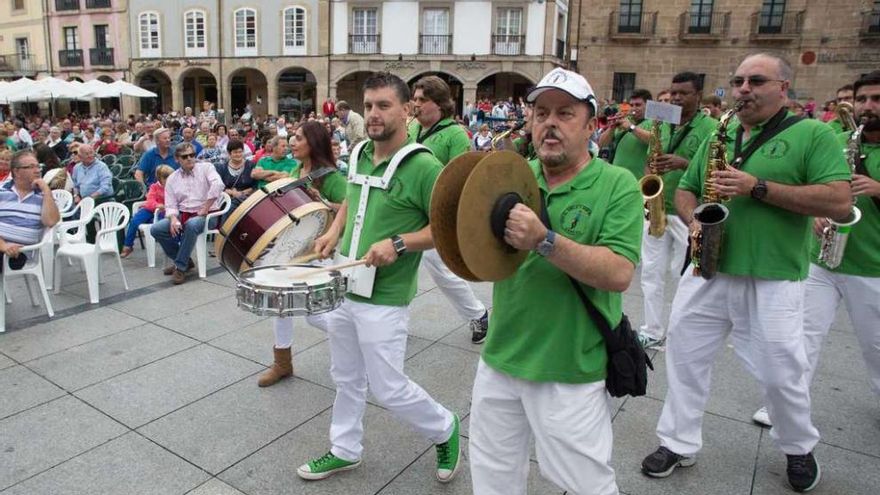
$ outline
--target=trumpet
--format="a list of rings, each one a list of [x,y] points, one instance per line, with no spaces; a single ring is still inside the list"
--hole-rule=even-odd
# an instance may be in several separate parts
[[[508,150],[512,151],[516,151],[513,141],[510,137],[513,133],[518,131],[524,127],[526,121],[520,121],[512,127],[498,134],[492,139],[491,146],[492,151]]]

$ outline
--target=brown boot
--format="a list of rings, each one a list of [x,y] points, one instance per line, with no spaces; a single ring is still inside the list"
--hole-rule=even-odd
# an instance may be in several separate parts
[[[274,363],[268,370],[259,376],[258,383],[258,387],[265,387],[273,385],[282,379],[292,375],[293,371],[291,352],[290,348],[283,349],[273,348],[274,352]]]

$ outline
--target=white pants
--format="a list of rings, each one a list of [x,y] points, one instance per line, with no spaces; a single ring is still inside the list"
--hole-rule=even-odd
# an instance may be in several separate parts
[[[613,439],[609,401],[604,381],[587,384],[572,384],[524,381],[496,371],[480,359],[474,383],[471,406],[469,456],[474,495],[526,495],[529,470],[529,448],[531,433],[535,434],[538,463],[542,475],[570,494],[614,495],[618,493],[611,461]]]
[[[424,251],[422,257],[423,263],[435,283],[460,314],[468,320],[480,319],[486,312],[486,307],[475,295],[468,282],[455,275],[445,264],[435,249]]]
[[[646,221],[643,233],[641,263],[641,284],[644,300],[644,324],[640,327],[641,332],[657,339],[662,339],[666,336],[667,322],[665,315],[665,301],[664,297],[667,273],[671,272],[674,279],[679,280],[684,260],[688,239],[688,227],[675,215],[667,215],[667,227],[665,232],[659,239],[648,234],[649,222]]]
[[[275,348],[283,349],[292,347],[294,325],[293,318],[287,317],[274,318],[273,324],[275,341]],[[315,327],[322,331],[326,332],[326,318],[328,313],[311,316],[307,316],[306,320],[310,325]]]
[[[806,282],[804,329],[805,344],[808,361],[808,383],[811,383],[817,366],[822,343],[834,320],[841,298],[846,306],[867,367],[872,388],[876,394],[880,395],[880,278],[849,275],[832,272],[811,263],[809,277]]]
[[[681,280],[673,303],[666,353],[668,392],[656,430],[662,445],[680,455],[694,455],[702,446],[701,430],[703,413],[709,394],[712,365],[718,350],[723,346],[727,335],[731,334],[734,350],[760,384],[772,423],[771,436],[785,454],[801,455],[812,451],[820,436],[810,417],[811,405],[806,373],[807,364],[803,334],[804,282],[766,280],[720,274],[708,281],[687,273]]]
[[[380,404],[435,444],[444,443],[450,438],[454,428],[454,418],[452,413],[434,400],[420,387],[408,378],[403,371],[407,339],[408,307],[379,306],[346,300],[339,308],[326,316],[331,355],[331,375],[336,385],[336,393],[330,429],[331,452],[338,457],[350,461],[360,460],[362,455],[363,421],[368,387]]]

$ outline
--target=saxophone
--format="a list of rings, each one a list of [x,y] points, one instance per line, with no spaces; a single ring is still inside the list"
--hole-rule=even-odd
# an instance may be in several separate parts
[[[655,120],[652,126],[649,144],[650,152],[648,159],[648,166],[650,174],[645,176],[638,182],[644,202],[646,217],[649,223],[648,234],[654,237],[660,237],[665,233],[667,223],[665,207],[664,188],[662,177],[656,173],[655,161],[662,153],[662,147],[660,131],[661,121]]]
[[[694,267],[693,273],[708,280],[715,276],[718,269],[723,233],[723,224],[729,216],[729,210],[722,203],[729,198],[718,193],[711,178],[712,172],[724,170],[728,167],[727,156],[727,128],[732,117],[741,109],[745,102],[737,101],[734,107],[721,116],[719,125],[713,139],[710,143],[705,173],[702,202],[693,212],[693,216],[700,228],[691,233],[691,261]]]
[[[852,199],[854,204],[849,214],[845,219],[838,221],[827,218],[829,225],[823,229],[820,239],[820,249],[818,260],[829,268],[834,269],[840,265],[849,235],[853,226],[861,220],[861,210],[855,206],[856,196]],[[864,124],[856,128],[849,138],[845,152],[849,166],[854,174],[859,158],[861,140]],[[845,120],[841,119],[841,122],[847,125]],[[849,114],[849,118],[851,121],[853,115]]]

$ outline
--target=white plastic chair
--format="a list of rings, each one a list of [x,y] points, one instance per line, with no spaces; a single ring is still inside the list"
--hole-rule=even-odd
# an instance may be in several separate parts
[[[53,235],[57,232],[57,224],[53,229],[53,233],[52,242],[44,244],[40,252],[44,276],[44,281],[48,283],[47,288],[51,290],[54,277],[54,246],[57,242],[57,238]],[[64,189],[52,190],[53,197],[62,219],[74,206],[73,195]]]
[[[196,262],[198,268],[199,278],[206,278],[207,259],[208,257],[207,249],[208,237],[218,233],[218,228],[212,229],[209,228],[212,220],[215,218],[220,218],[228,212],[231,206],[231,198],[228,194],[224,192],[221,197],[220,204],[220,209],[207,215],[203,232],[197,238],[196,245],[194,251]]]
[[[154,212],[153,219],[153,223],[144,223],[139,226],[139,231],[143,237],[145,250],[146,251],[148,267],[156,267],[156,260],[157,244],[155,239],[151,234],[150,229],[159,219],[162,209],[158,208]],[[137,213],[147,201],[137,201],[132,204],[133,215]]]
[[[60,263],[62,258],[82,260],[87,279],[90,302],[94,304],[99,302],[99,285],[101,281],[100,258],[101,254],[111,254],[116,256],[125,289],[129,290],[122,265],[116,232],[125,228],[130,218],[130,214],[126,206],[115,202],[108,202],[100,205],[94,209],[93,215],[97,224],[97,233],[94,245],[86,242],[69,243],[63,238],[55,256],[54,290],[57,294],[60,290],[61,278],[61,268]]]
[[[9,295],[5,288],[8,280],[17,277],[23,277],[33,305],[37,307],[38,303],[33,293],[28,276],[34,276],[37,280],[49,317],[54,317],[54,311],[48,296],[43,270],[42,251],[45,245],[52,246],[54,235],[54,227],[44,228],[40,243],[21,247],[19,251],[22,255],[30,255],[24,267],[14,271],[9,264],[9,259],[5,254],[1,254],[3,266],[2,283],[0,290],[6,293],[6,299],[9,300]],[[5,305],[0,300],[0,333],[5,332]]]
[[[68,191],[62,189],[52,190],[52,194],[60,214],[69,211],[73,206],[73,195]]]
[[[52,289],[54,285],[54,251],[55,245],[60,244],[63,240],[68,243],[80,243],[86,241],[87,230],[86,226],[91,221],[93,216],[95,203],[93,198],[87,197],[82,199],[75,207],[69,209],[65,212],[61,212],[61,218],[72,218],[79,212],[79,218],[74,220],[63,221],[56,225],[54,229],[54,236],[52,246],[47,246],[43,249],[42,253],[44,257],[44,273],[45,279],[48,283],[47,288]]]

